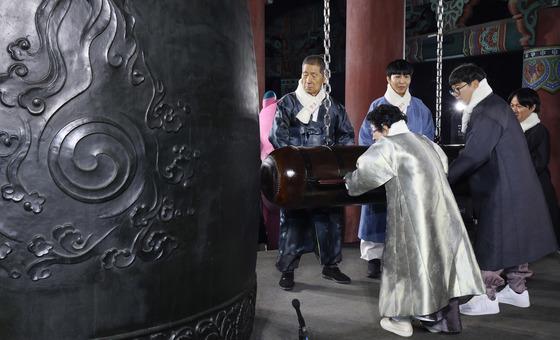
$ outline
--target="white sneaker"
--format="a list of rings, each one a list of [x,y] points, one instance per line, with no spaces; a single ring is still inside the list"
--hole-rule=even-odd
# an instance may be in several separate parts
[[[498,300],[490,300],[486,294],[482,294],[474,297],[466,303],[459,306],[460,312],[461,314],[470,315],[484,315],[497,314],[500,312],[499,307]]]
[[[511,289],[509,285],[505,285],[507,286],[495,295],[499,303],[503,303],[513,305],[519,307],[526,308],[530,306],[530,301],[529,297],[528,290],[523,291],[523,293],[517,293]]]
[[[413,333],[413,329],[411,324],[410,319],[405,319],[397,320],[390,318],[385,317],[380,320],[381,327],[388,331],[404,337],[410,337]]]

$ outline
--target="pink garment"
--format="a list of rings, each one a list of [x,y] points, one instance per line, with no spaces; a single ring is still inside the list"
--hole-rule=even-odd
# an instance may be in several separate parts
[[[260,153],[261,161],[267,157],[274,149],[269,140],[269,136],[275,115],[277,98],[268,98],[262,100],[263,108],[259,114],[260,142]],[[269,250],[276,249],[278,248],[279,231],[279,222],[280,218],[279,213],[279,209],[275,206],[269,203],[263,196],[262,201],[262,209],[263,217],[267,232],[268,243],[267,245]]]
[[[259,114],[260,143],[260,156],[261,160],[265,159],[268,155],[274,149],[269,140],[269,134],[271,129],[275,114],[276,108],[276,104],[277,100],[272,98],[267,99],[263,99],[263,108]]]

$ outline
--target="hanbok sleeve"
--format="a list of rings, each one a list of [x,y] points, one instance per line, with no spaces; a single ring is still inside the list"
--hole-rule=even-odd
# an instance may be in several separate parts
[[[373,144],[374,142],[373,138],[373,134],[371,126],[371,124],[367,119],[367,114],[373,110],[378,106],[378,101],[375,101],[371,103],[369,108],[364,118],[359,131],[358,140],[358,144],[360,145],[369,146]]]
[[[467,128],[467,132],[465,138],[465,146],[456,159],[451,163],[448,174],[448,179],[450,184],[454,184],[463,176],[474,172],[491,158],[492,154],[502,135],[503,131],[502,127],[491,119],[487,119],[483,116],[478,122],[474,122],[471,115],[471,127]]]
[[[549,163],[550,153],[550,140],[548,130],[542,124],[538,124],[535,128],[536,130],[533,134],[527,137],[527,141],[532,160],[536,171],[538,175],[547,169]]]
[[[421,134],[425,136],[431,140],[432,142],[434,139],[435,133],[435,129],[434,122],[432,116],[432,114],[428,107],[420,100],[420,109],[422,120],[422,130]]]
[[[290,123],[290,114],[289,110],[293,109],[293,105],[289,105],[285,102],[288,101],[288,97],[283,97],[280,101],[277,102],[276,110],[271,129],[269,135],[269,140],[273,147],[276,149],[290,145],[289,131]]]
[[[445,173],[446,175],[448,172],[448,158],[444,151],[442,150],[440,146],[435,143],[431,141],[429,141],[432,146],[436,152],[440,160]]]
[[[344,145],[354,145],[354,129],[352,125],[345,109],[343,105],[337,103],[338,117],[339,121],[337,129],[335,131],[336,140],[337,144]]]
[[[373,144],[373,139],[371,125],[365,118],[364,119],[360,128],[359,133],[358,144],[364,146],[368,146]]]
[[[395,176],[395,172],[391,164],[390,146],[386,143],[379,142],[372,145],[363,155],[359,157],[356,165],[357,169],[353,172],[346,175],[344,179],[350,196],[358,196],[383,185]]]

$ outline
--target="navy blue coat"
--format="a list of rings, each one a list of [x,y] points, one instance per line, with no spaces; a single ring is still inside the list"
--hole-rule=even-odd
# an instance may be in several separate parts
[[[452,184],[464,176],[468,176],[475,213],[478,222],[474,245],[475,254],[482,270],[497,270],[533,261],[558,249],[555,239],[545,199],[530,156],[526,140],[521,127],[507,103],[497,95],[491,94],[473,108],[466,132],[465,147],[449,168],[449,180]]]
[[[322,265],[333,265],[341,262],[341,232],[343,220],[343,209],[340,207],[330,208],[294,210],[281,209],[279,244],[279,254],[276,265],[281,272],[292,271],[298,267],[300,256],[305,253],[316,251]],[[325,145],[327,135],[323,118],[326,111],[323,105],[319,109],[317,121],[310,120],[308,124],[303,124],[295,117],[303,107],[294,93],[288,93],[277,102],[277,110],[270,134],[270,142],[276,148],[287,146],[316,146]],[[343,106],[333,100],[330,112],[331,121],[329,133],[333,145],[354,145],[354,131]]]
[[[269,139],[274,148],[278,148],[290,145],[295,146],[317,146],[324,145],[326,136],[324,121],[325,109],[323,105],[319,109],[317,122],[310,120],[308,124],[301,123],[296,117],[297,113],[303,108],[302,104],[298,101],[294,91],[281,98],[277,103],[277,109]],[[343,106],[331,97],[332,105],[330,110],[331,122],[329,132],[334,145],[354,145],[354,130]]]

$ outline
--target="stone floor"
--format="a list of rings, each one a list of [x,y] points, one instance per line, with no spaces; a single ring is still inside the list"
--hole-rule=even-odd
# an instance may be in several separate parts
[[[296,298],[301,301],[301,310],[306,322],[311,340],[375,339],[403,339],[382,329],[379,324],[378,303],[379,281],[366,278],[366,262],[359,259],[359,248],[344,248],[343,253],[344,259],[340,268],[354,280],[351,285],[343,285],[321,278],[321,267],[313,254],[304,255],[295,276],[296,284],[293,291],[287,292],[280,289],[277,285],[280,275],[274,267],[277,251],[259,251],[257,263],[258,288],[254,329],[251,340],[298,339],[298,326],[296,314],[291,304],[292,299]],[[531,269],[535,271],[535,275],[528,283],[532,306],[526,309],[500,304],[501,314],[475,317],[463,316],[463,333],[456,335],[432,334],[420,328],[415,328],[412,339],[435,339],[444,338],[456,340],[495,340],[538,339],[549,340],[560,339],[560,255],[553,254],[531,265]]]

